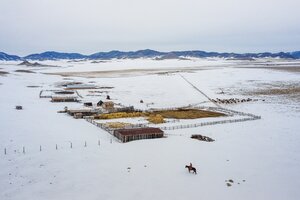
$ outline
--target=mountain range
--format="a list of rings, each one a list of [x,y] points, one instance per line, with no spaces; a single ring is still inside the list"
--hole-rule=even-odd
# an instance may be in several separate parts
[[[66,53],[51,51],[40,53],[32,54],[22,57],[15,55],[10,55],[0,51],[0,60],[10,61],[29,60],[53,60],[68,59],[72,60],[77,59],[105,60],[114,59],[123,59],[130,58],[128,59],[145,58],[168,59],[174,59],[190,57],[201,58],[218,57],[222,58],[235,59],[244,59],[267,58],[277,58],[296,59],[300,59],[300,51],[290,52],[286,52],[272,53],[268,52],[260,53],[229,53],[209,52],[196,50],[192,51],[177,51],[163,52],[147,49],[143,50],[133,51],[117,51],[117,50],[106,52],[100,52],[89,55],[85,55],[77,53]]]

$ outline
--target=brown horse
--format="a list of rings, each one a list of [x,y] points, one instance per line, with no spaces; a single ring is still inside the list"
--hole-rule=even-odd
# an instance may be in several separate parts
[[[190,174],[191,170],[194,174],[197,174],[197,172],[196,168],[188,165],[186,165],[185,168],[187,168]]]

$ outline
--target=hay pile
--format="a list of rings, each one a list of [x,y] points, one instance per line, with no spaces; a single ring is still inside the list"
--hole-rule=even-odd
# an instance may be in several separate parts
[[[153,114],[149,116],[147,120],[151,123],[156,124],[165,123],[165,121],[162,115],[156,114],[155,115]]]
[[[114,113],[102,114],[95,116],[95,119],[109,119],[126,118],[143,117],[145,116],[145,114],[141,112],[118,112]]]

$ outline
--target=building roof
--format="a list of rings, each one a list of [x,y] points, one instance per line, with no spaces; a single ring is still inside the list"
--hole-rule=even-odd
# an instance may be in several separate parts
[[[77,97],[73,96],[52,96],[53,101],[54,100],[58,100],[71,99],[77,99]]]
[[[157,128],[147,127],[145,128],[141,128],[125,129],[119,129],[115,131],[117,131],[122,135],[128,136],[129,135],[136,135],[145,134],[160,133],[164,133],[161,129]]]
[[[97,86],[92,84],[77,84],[73,85],[68,85],[67,84],[66,89],[93,89],[97,88]]]

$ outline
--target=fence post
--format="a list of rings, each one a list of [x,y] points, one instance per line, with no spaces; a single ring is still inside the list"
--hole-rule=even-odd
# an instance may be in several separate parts
[[[72,142],[70,142],[70,147],[72,150]]]
[[[4,149],[4,153],[6,156],[7,152],[6,148],[4,148]]]
[[[100,140],[98,140],[98,144],[100,147]]]
[[[42,146],[40,144],[40,151],[42,151]]]
[[[87,147],[87,142],[85,140],[85,144],[84,147]]]
[[[25,147],[23,145],[23,152],[25,155]]]
[[[56,143],[56,151],[58,149],[58,145]]]

